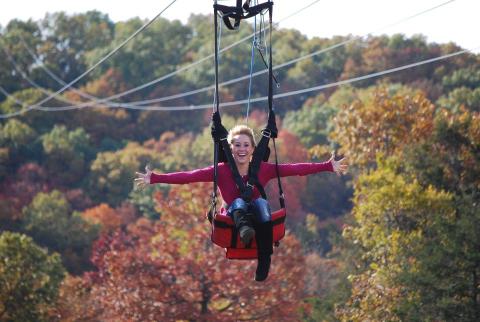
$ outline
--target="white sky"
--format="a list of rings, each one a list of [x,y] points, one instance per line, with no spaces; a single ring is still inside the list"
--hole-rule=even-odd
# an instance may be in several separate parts
[[[333,35],[364,35],[374,31],[385,34],[402,33],[408,36],[419,33],[427,36],[427,41],[441,43],[453,41],[466,49],[474,49],[478,54],[480,45],[479,33],[480,29],[480,0],[453,0],[446,5],[390,28],[385,27],[448,1],[447,0],[320,0],[308,9],[282,22],[279,27],[299,29],[303,33],[309,36],[329,37]],[[152,18],[173,0],[138,0],[132,1],[76,0],[4,0],[0,10],[0,23],[3,27],[12,19],[41,19],[48,12],[64,11],[68,13],[79,13],[94,9],[108,14],[113,21],[122,21],[133,17]],[[162,16],[170,20],[179,19],[184,22],[191,13],[212,13],[213,0],[177,0]],[[313,0],[275,0],[274,5],[274,21],[280,20],[315,1]],[[228,0],[219,2],[226,5],[234,5],[235,0]]]

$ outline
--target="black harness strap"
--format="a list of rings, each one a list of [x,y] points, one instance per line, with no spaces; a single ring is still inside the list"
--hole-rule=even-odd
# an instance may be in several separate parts
[[[273,105],[273,79],[272,54],[271,46],[272,42],[272,14],[273,2],[269,1],[253,7],[249,7],[249,0],[241,7],[241,0],[237,0],[237,7],[230,7],[214,4],[215,40],[215,98],[216,102],[212,119],[212,135],[215,141],[214,152],[214,191],[212,195],[212,201],[216,206],[218,170],[218,163],[220,154],[222,149],[224,155],[233,175],[234,180],[240,192],[241,196],[247,203],[251,201],[253,193],[253,188],[256,186],[263,199],[267,199],[265,191],[258,179],[258,175],[261,163],[270,152],[268,145],[271,137],[273,141],[275,149],[276,167],[280,196],[280,203],[283,209],[284,205],[283,190],[281,186],[280,176],[278,166],[278,161],[274,139],[277,137],[278,130],[277,130]],[[265,9],[269,10],[269,42],[270,44],[268,68],[269,72],[268,95],[268,102],[269,114],[267,126],[262,132],[262,137],[259,143],[255,149],[248,170],[248,180],[245,185],[240,175],[232,154],[230,146],[227,140],[228,133],[221,123],[219,111],[218,76],[218,47],[217,43],[218,15],[218,11],[222,12],[225,24],[231,29],[236,29],[241,20],[256,15]],[[229,18],[235,18],[235,26],[231,25]],[[215,205],[211,207],[215,211]]]
[[[214,7],[216,10],[221,12],[223,21],[229,30],[235,30],[239,27],[241,20],[249,18],[254,16],[266,9],[270,9],[273,3],[269,1],[256,6],[250,7],[250,0],[245,1],[242,7],[241,0],[237,0],[236,6],[229,6],[214,4]],[[230,19],[234,19],[234,23],[232,26]]]
[[[258,172],[259,172],[261,163],[267,151],[270,138],[274,139],[277,137],[278,131],[276,125],[275,114],[273,106],[273,82],[272,51],[271,47],[272,41],[272,7],[269,8],[269,41],[270,45],[268,70],[269,68],[268,101],[269,114],[268,118],[267,127],[262,132],[262,136],[258,145],[255,149],[252,159],[249,166],[249,178],[247,184],[248,187],[256,186],[264,199],[267,199],[264,189],[258,181]],[[277,176],[279,176],[278,167],[277,165]],[[277,155],[275,150],[275,156],[277,161]]]

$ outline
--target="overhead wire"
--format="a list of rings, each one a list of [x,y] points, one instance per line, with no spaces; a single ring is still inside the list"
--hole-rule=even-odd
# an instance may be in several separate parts
[[[154,17],[147,22],[121,43],[101,59],[83,73],[67,84],[60,89],[33,105],[31,105],[19,111],[10,113],[8,113],[12,116],[20,115],[30,110],[40,106],[44,103],[49,101],[65,91],[67,89],[75,84],[80,80],[90,73],[96,68],[122,48],[132,39],[149,26],[159,17],[172,5],[178,0],[172,0],[169,4]]]
[[[421,61],[393,68],[378,72],[376,72],[361,76],[322,85],[315,86],[299,90],[291,91],[274,95],[274,99],[277,99],[302,94],[309,92],[317,91],[333,87],[344,85],[355,82],[381,76],[427,64],[446,59],[456,56],[468,53],[472,53],[480,48],[480,46],[472,49],[467,49]],[[143,106],[137,108],[143,110],[166,110],[170,111],[177,110],[187,110],[204,109],[210,107],[210,105],[191,105],[189,106],[179,106],[163,107],[151,106],[147,107]],[[219,105],[222,107],[241,105],[245,104],[247,99],[228,102],[224,102]],[[251,99],[252,102],[260,102],[265,101],[269,98],[266,96]]]
[[[95,100],[95,104],[104,104],[110,107],[116,108],[118,103],[113,101],[113,104],[109,104],[113,100],[128,95],[146,88],[174,76],[179,73],[194,67],[214,57],[214,55],[212,54],[197,61],[182,67],[174,71],[156,79],[134,88],[108,97]],[[39,106],[45,102],[41,101],[33,105],[28,106],[24,111],[20,111],[17,113],[23,113],[32,109],[37,109],[45,111],[49,111],[58,108],[61,110],[67,110],[92,106],[92,102],[87,102],[61,107],[47,107]],[[274,24],[275,27],[286,20],[308,8],[320,1],[321,0],[316,0],[306,6],[299,9],[294,13],[280,20]],[[221,53],[235,47],[254,36],[254,34],[245,37],[220,50]],[[158,16],[154,17],[151,21],[155,20]],[[168,8],[167,6],[159,15]],[[176,1],[174,0],[169,6]]]
[[[33,80],[22,70],[6,47],[7,46],[0,46],[10,62],[14,68],[21,76],[23,78],[32,86],[40,91],[47,96],[52,94],[52,92],[44,88],[37,83]],[[56,99],[65,103],[71,104],[75,104],[77,102],[61,97],[63,96],[59,96],[54,99]]]
[[[274,70],[285,67],[300,61],[340,47],[376,32],[382,31],[387,28],[400,24],[448,4],[456,0],[450,0],[442,3],[400,20],[396,22],[375,30],[363,36],[356,36],[334,45],[294,59],[278,65],[274,67]],[[160,98],[124,103],[114,103],[114,106],[108,104],[108,100],[116,95],[103,99],[98,100],[96,103],[101,104],[110,105],[110,107],[118,108],[141,109],[140,106],[153,103],[179,98],[210,90],[214,88],[214,86],[209,86],[203,88]],[[70,106],[58,107],[39,107],[40,110],[49,111],[57,110],[62,111],[83,107],[92,105],[89,103],[82,103],[84,104]],[[246,75],[227,81],[220,83],[220,86],[223,86],[235,83],[248,78],[257,76],[265,73],[265,70],[261,70],[251,75]],[[308,6],[301,9],[295,13],[298,13],[319,1],[315,1]],[[221,50],[220,52],[227,50],[239,42],[237,42]],[[284,20],[293,16],[293,14],[276,23],[278,24]],[[251,35],[243,39],[252,37]],[[254,32],[252,36],[256,36]]]
[[[29,54],[34,60],[37,65],[43,70],[54,80],[59,84],[63,86],[67,86],[67,82],[63,80],[46,66],[44,62],[34,52],[28,45],[25,40],[21,35],[20,40],[25,48]],[[70,89],[73,92],[84,98],[88,99],[94,102],[97,102],[101,99],[97,97],[83,91],[72,86]],[[74,103],[79,103],[78,101]]]
[[[427,9],[415,14],[399,20],[396,22],[374,30],[362,36],[352,37],[344,41],[302,56],[277,65],[272,70],[277,70],[304,60],[324,53],[343,46],[363,38],[371,34],[376,33],[403,23],[453,2],[457,0],[449,0],[447,1]],[[125,108],[132,107],[171,100],[185,97],[204,92],[214,89],[213,84],[202,88],[181,93],[158,98],[138,101],[134,101],[121,104]],[[260,70],[260,71],[242,76],[223,82],[219,83],[219,86],[224,86],[236,83],[240,81],[258,76],[266,73],[268,70]]]
[[[298,62],[321,54],[346,45],[353,42],[364,38],[371,34],[380,32],[384,30],[403,23],[422,15],[444,6],[457,0],[449,0],[439,4],[387,25],[376,29],[362,36],[355,36],[339,43],[333,45],[302,56],[277,65],[272,69],[276,70],[291,65]],[[156,103],[184,97],[208,91],[214,89],[214,84],[203,88],[189,91],[183,93],[166,96],[164,97],[125,103],[114,103],[114,105],[108,104],[108,101],[119,94],[108,97],[97,101],[97,104],[111,105],[109,107],[117,108],[138,109],[137,106],[147,105],[152,103]],[[240,81],[258,76],[266,73],[266,70],[261,70],[250,75],[246,75],[223,82],[219,83],[219,86],[224,86],[236,83]],[[91,106],[91,103],[83,103],[83,104],[59,107],[42,107],[37,109],[45,111],[50,111],[57,110],[62,111],[69,110]],[[219,51],[219,53],[228,49],[239,42],[237,42]],[[254,34],[253,34],[243,39],[251,38],[251,36],[255,36],[255,32]],[[298,13],[309,6],[296,11]],[[310,6],[319,1],[314,1]],[[278,24],[286,19],[283,19],[276,24]],[[294,16],[290,15],[287,18]],[[263,28],[268,30],[268,27]],[[167,77],[169,74],[162,77]]]
[[[480,47],[462,50],[440,56],[409,64],[365,75],[335,82],[287,92],[274,95],[273,98],[276,99],[292,96],[325,89],[348,84],[372,78],[381,76],[408,69],[446,59],[460,55],[477,51]],[[210,108],[212,104],[205,104],[201,105],[177,106],[138,106],[132,109],[140,110],[161,111],[171,111],[196,110]],[[226,107],[247,104],[247,99],[234,101],[221,103],[219,107]],[[266,96],[251,99],[252,102],[260,102],[265,101],[269,98]],[[5,118],[4,115],[0,115],[0,118]]]
[[[434,10],[446,5],[457,0],[449,0],[440,4],[415,14],[402,19],[396,22],[377,29],[362,36],[351,37],[351,38],[336,44],[299,57],[277,65],[272,69],[276,70],[321,54],[346,45],[363,38],[371,34],[379,32],[392,27],[398,25]],[[159,102],[180,98],[207,91],[212,89],[214,86],[208,86],[203,88],[182,93],[159,98],[146,100],[129,102],[129,104],[142,105]],[[268,70],[261,70],[250,75],[249,74],[220,83],[219,86],[223,86],[233,84],[243,80],[258,76],[266,73]]]

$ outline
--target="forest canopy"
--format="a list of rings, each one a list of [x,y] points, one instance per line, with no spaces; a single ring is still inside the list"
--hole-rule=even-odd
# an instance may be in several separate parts
[[[322,175],[286,178],[283,183],[287,201],[287,236],[275,251],[271,277],[262,287],[251,282],[252,263],[227,261],[221,249],[211,244],[205,212],[212,187],[209,183],[186,186],[154,185],[140,192],[133,187],[134,174],[148,165],[159,173],[203,168],[213,163],[213,146],[209,127],[211,108],[171,111],[127,109],[121,104],[150,100],[147,106],[197,106],[213,103],[213,58],[198,62],[213,53],[213,16],[192,15],[186,23],[159,18],[109,59],[58,97],[40,105],[51,111],[34,106],[82,74],[146,22],[137,18],[114,23],[104,12],[92,11],[80,14],[51,13],[39,21],[12,20],[0,29],[0,114],[5,115],[33,106],[29,111],[0,121],[0,320],[45,321],[153,321],[160,320],[204,321],[479,321],[480,314],[480,56],[468,52],[377,77],[275,99],[279,133],[276,143],[280,162],[317,162],[327,160],[332,150],[349,158],[350,170],[347,176]],[[278,82],[277,93],[300,90],[368,75],[461,51],[459,45],[430,43],[421,35],[370,36],[349,41],[352,37],[310,38],[293,29],[275,29],[272,35],[273,61]],[[245,41],[222,53],[219,69],[220,82],[244,78],[220,87],[220,102],[243,100],[248,96],[251,42]],[[225,127],[248,121],[258,135],[266,120],[266,102],[254,102],[247,116],[245,104],[221,109]],[[227,47],[253,33],[253,26],[245,22],[238,31],[223,34],[222,47]],[[264,73],[252,78],[251,98],[265,97],[268,79]],[[173,73],[170,77],[132,93],[126,91]],[[274,184],[266,188],[274,209],[278,207]],[[265,65],[257,55],[252,70],[265,71]],[[81,108],[61,108],[80,104]],[[287,63],[302,56],[297,63]]]

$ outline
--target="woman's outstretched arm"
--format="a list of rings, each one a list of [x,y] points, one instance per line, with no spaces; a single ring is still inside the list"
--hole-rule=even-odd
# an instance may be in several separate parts
[[[324,162],[299,163],[285,164],[279,164],[279,172],[281,177],[294,176],[302,176],[322,172],[326,171],[330,172],[334,172],[338,174],[338,175],[345,174],[348,168],[348,165],[345,157],[339,160],[335,160],[335,154],[336,153],[332,152],[331,158]],[[274,165],[271,165],[271,171],[275,171]],[[272,172],[272,177],[276,176],[276,172]]]
[[[136,172],[136,177],[134,180],[138,188],[142,188],[149,184],[159,183],[176,184],[187,184],[197,182],[213,182],[213,167],[211,166],[206,168],[193,170],[191,171],[177,172],[161,174],[153,172],[147,165],[145,168],[145,173]]]

